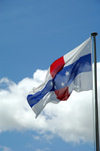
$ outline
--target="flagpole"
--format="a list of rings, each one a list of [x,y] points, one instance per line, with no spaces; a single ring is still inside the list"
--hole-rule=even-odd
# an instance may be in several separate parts
[[[98,103],[97,88],[97,65],[96,50],[96,36],[99,34],[95,32],[93,33],[91,33],[91,35],[93,38],[94,45],[93,43],[94,47],[94,91],[95,105],[95,132],[96,146],[96,151],[99,151],[99,125],[98,110]]]

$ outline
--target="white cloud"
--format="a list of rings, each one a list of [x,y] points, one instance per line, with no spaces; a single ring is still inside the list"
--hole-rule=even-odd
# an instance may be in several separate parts
[[[38,151],[50,151],[50,149],[49,148],[39,149],[41,148],[35,150]]]
[[[26,130],[34,130],[41,133],[45,136],[48,136],[46,132],[50,132],[53,133],[49,136],[55,135],[56,135],[62,138],[63,140],[68,141],[79,142],[80,140],[87,141],[91,141],[93,138],[93,109],[92,92],[90,91],[79,93],[73,92],[68,101],[62,102],[56,105],[56,104],[48,103],[44,110],[38,118],[36,120],[34,113],[29,106],[27,102],[26,97],[29,91],[34,87],[36,87],[43,82],[47,71],[45,70],[37,70],[33,75],[33,79],[27,78],[22,79],[17,85],[15,82],[8,80],[10,79],[4,78],[0,79],[0,128],[0,132],[6,131],[9,130],[21,130],[19,131]],[[100,91],[100,63],[98,63],[98,86],[99,90],[98,92]],[[1,85],[5,85],[4,89]],[[100,94],[98,93],[98,95],[100,99]],[[36,137],[37,140],[40,137]]]
[[[0,144],[0,149],[2,149],[2,151],[12,151],[11,148],[10,148],[6,146],[1,146]]]
[[[51,141],[54,137],[54,135],[49,133],[50,134],[46,133],[45,134],[39,135],[32,135],[32,138],[35,140],[42,141],[43,139],[47,141],[49,142],[47,143],[51,143]]]

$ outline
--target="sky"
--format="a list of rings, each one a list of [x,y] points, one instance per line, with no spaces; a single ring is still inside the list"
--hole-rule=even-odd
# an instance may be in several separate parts
[[[84,41],[90,36],[92,32],[98,32],[98,36],[96,38],[97,55],[98,83],[98,101],[100,97],[100,50],[100,0],[52,0],[4,0],[0,2],[0,73],[0,151],[53,151],[57,150],[58,151],[62,150],[64,151],[68,150],[73,151],[86,151],[95,150],[94,135],[94,120],[93,115],[94,107],[93,109],[94,103],[92,99],[92,91],[83,92],[79,93],[73,92],[68,101],[57,104],[48,104],[38,118],[36,120],[34,113],[29,106],[27,102],[26,97],[28,93],[32,88],[40,85],[44,80],[48,69],[51,63],[56,59],[70,51],[79,45]]]

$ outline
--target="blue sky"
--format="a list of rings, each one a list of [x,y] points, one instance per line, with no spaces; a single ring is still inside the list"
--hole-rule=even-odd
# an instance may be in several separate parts
[[[39,80],[42,81],[41,76],[53,61],[64,54],[73,49],[80,44],[89,37],[92,32],[98,32],[97,41],[97,59],[100,63],[100,41],[100,1],[98,0],[60,0],[15,0],[4,0],[0,2],[0,80],[3,79],[0,87],[2,90],[5,89],[12,88],[12,84],[17,91],[18,89],[26,78],[30,79],[34,78],[34,82],[39,83]],[[9,116],[4,115],[4,110],[1,117],[5,117],[6,121],[0,120],[4,123],[0,125],[0,147],[1,151],[50,151],[59,150],[81,151],[85,150],[86,151],[94,149],[94,144],[88,139],[84,136],[86,140],[84,141],[79,138],[77,142],[72,139],[67,140],[63,134],[56,135],[58,134],[52,130],[47,129],[45,132],[41,132],[41,128],[35,128],[37,127],[32,128],[31,124],[26,123],[24,126],[22,119],[22,114],[20,119],[23,123],[13,121],[14,118],[18,120],[18,113],[17,116],[13,117],[9,114]],[[3,100],[9,104],[8,100],[14,96],[10,96],[10,92],[6,91],[7,94],[9,94],[9,99]],[[12,100],[11,106],[7,108],[9,112],[11,108],[15,108]],[[37,69],[40,69],[38,75]],[[7,125],[7,121],[9,126],[8,127],[4,125]],[[12,115],[15,112],[11,112]],[[22,101],[24,102],[25,97]],[[22,97],[19,93],[18,95]],[[17,99],[14,101],[17,102]],[[27,114],[24,115],[27,116]]]
[[[64,0],[63,2],[60,0],[53,0],[55,1],[49,0],[37,1],[33,0],[27,1],[28,0],[14,1],[10,0],[10,1],[5,0],[0,2],[0,20],[1,24],[0,35],[0,39],[1,43],[0,48],[1,54],[0,58],[1,64],[0,63],[1,72],[0,77],[6,76],[13,80],[18,82],[22,78],[27,76],[31,76],[34,71],[38,68],[43,69],[47,69],[48,67],[55,59],[69,51],[78,45],[90,36],[91,32],[97,31],[99,33],[100,22],[99,19],[100,12],[99,7],[100,3],[99,0],[75,1],[73,0],[69,1]],[[98,41],[98,54],[99,52],[99,43]],[[96,38],[99,39],[99,36]]]

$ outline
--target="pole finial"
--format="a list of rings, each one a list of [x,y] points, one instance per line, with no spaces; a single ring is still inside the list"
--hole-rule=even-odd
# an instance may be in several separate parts
[[[95,37],[96,36],[99,34],[97,32],[93,32],[92,34],[91,32],[91,36]]]

